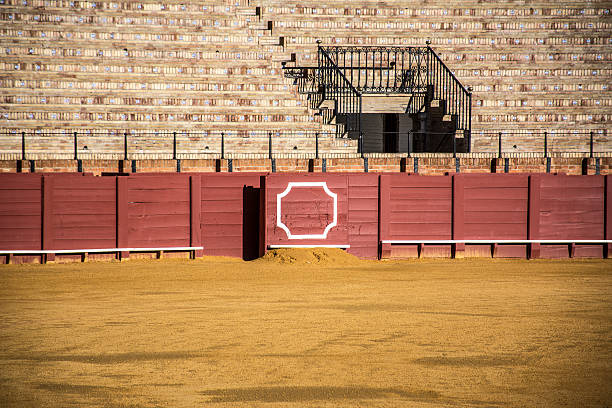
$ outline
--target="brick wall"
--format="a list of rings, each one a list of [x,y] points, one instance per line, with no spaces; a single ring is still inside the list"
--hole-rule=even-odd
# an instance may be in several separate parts
[[[507,164],[507,173],[547,173],[547,159],[543,157],[516,157],[502,158],[472,157],[467,153],[456,159],[452,157],[368,157],[368,172],[400,172],[415,173],[415,160],[417,164],[417,173],[423,175],[440,175],[456,173],[458,163],[460,173],[505,173]],[[98,175],[102,173],[131,173],[134,165],[137,173],[173,173],[178,171],[185,172],[229,172],[229,159],[181,159],[180,164],[175,160],[93,160],[83,159],[81,163],[81,171]],[[275,159],[275,172],[322,172],[324,162],[326,172],[365,172],[365,163],[363,158],[327,158],[325,159]],[[550,157],[550,173],[561,173],[570,175],[597,174],[599,167],[599,174],[612,174],[612,154],[608,157],[591,158],[575,157]],[[28,173],[33,165],[34,172],[65,172],[74,173],[78,171],[78,160],[61,160],[0,160],[0,173]],[[255,159],[231,159],[231,172],[273,172],[272,160],[265,158]]]

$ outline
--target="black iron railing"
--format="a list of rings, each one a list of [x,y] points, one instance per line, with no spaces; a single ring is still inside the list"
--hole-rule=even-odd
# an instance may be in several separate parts
[[[471,131],[471,92],[463,86],[453,73],[428,44],[427,65],[427,83],[430,88],[431,95],[426,96],[430,100],[438,100],[444,107],[445,114],[450,115],[452,120],[456,122],[456,130],[468,132],[468,138]]]
[[[301,131],[250,131],[246,133],[235,131],[186,131],[84,130],[66,130],[62,131],[16,131],[0,132],[0,156],[4,159],[28,160],[35,159],[140,159],[227,158],[247,156],[262,157],[295,156],[313,158],[332,153],[357,153],[356,146],[346,148],[343,143],[350,144],[350,140],[336,140],[333,133],[321,133]],[[556,154],[569,153],[595,157],[612,154],[612,139],[606,129],[584,130],[501,129],[474,132],[475,151],[499,156],[511,154],[533,153],[546,157]],[[408,154],[425,152],[418,144],[418,140],[426,136],[443,136],[443,133],[423,132],[410,130],[403,132],[385,132],[381,131],[375,134],[382,140],[387,135],[395,138],[398,154]],[[459,153],[458,144],[466,142],[455,138],[453,148],[448,153]]]
[[[353,85],[342,70],[339,69],[337,65],[328,53],[323,47],[318,46],[318,73],[317,82],[323,96],[322,103],[328,102],[334,105],[326,109],[330,116],[326,118],[326,123],[330,123],[335,114],[336,124],[343,125],[337,127],[339,133],[348,134],[352,136],[356,135],[359,141],[359,152],[362,152],[361,143],[362,139],[361,130],[362,99],[361,94]]]
[[[319,48],[326,53],[355,88],[359,92],[363,94],[397,94],[422,93],[426,92],[427,65],[426,61],[429,52],[427,47],[349,47],[327,46]]]

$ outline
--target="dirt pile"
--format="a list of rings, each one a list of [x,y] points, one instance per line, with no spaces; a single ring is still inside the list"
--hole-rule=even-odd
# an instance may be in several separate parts
[[[340,266],[347,265],[353,265],[361,262],[358,258],[341,249],[335,248],[283,248],[268,251],[264,256],[252,262],[263,263],[292,264],[327,264]]]

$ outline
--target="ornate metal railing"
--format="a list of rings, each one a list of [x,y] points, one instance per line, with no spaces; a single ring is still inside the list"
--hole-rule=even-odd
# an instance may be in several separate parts
[[[427,89],[427,65],[426,61],[429,51],[427,47],[349,47],[328,46],[320,47],[331,59],[356,89],[361,94],[394,94],[425,93]]]
[[[337,124],[343,123],[345,127],[343,133],[356,134],[360,140],[359,147],[361,153],[361,122],[362,104],[361,93],[355,88],[351,82],[333,60],[324,48],[319,46],[318,51],[318,76],[317,80],[323,95],[323,101],[330,101],[335,105],[333,111],[335,111]]]
[[[341,133],[356,132],[361,136],[362,95],[371,94],[387,94],[410,95],[406,110],[410,114],[425,112],[432,107],[432,102],[436,100],[447,120],[453,124],[454,131],[447,134],[451,137],[457,133],[463,133],[470,147],[471,123],[471,92],[463,86],[452,72],[429,45],[425,47],[357,47],[323,46],[318,44],[318,67],[285,67],[285,76],[295,79],[300,93],[308,94],[311,109],[320,109],[324,100],[333,101],[336,123],[343,123],[347,126]],[[327,123],[334,118],[329,109],[323,109],[321,113]]]
[[[427,63],[427,83],[431,88],[432,92],[428,99],[444,101],[446,114],[451,115],[453,120],[456,120],[456,130],[465,132],[469,135],[471,131],[471,92],[462,85],[453,73],[443,62],[428,44],[427,47],[428,52]]]

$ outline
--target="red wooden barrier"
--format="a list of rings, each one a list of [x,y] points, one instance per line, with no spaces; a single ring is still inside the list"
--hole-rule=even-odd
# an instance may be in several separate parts
[[[61,253],[69,250],[122,249],[121,257],[127,257],[132,248],[205,247],[194,255],[221,255],[254,259],[270,246],[340,246],[362,258],[378,258],[380,248],[382,257],[436,256],[559,257],[610,257],[612,246],[601,241],[612,239],[612,176],[458,174],[446,176],[423,176],[403,174],[252,174],[182,173],[98,177],[69,174],[0,174],[0,261],[8,261],[7,252],[22,250],[22,260],[53,260],[55,256],[80,256]],[[592,240],[598,243],[580,243],[575,240]],[[559,240],[574,240],[564,244]]]
[[[383,257],[429,256],[448,255],[452,240],[468,241],[456,243],[455,255],[460,256],[465,242],[465,256],[476,256],[549,258],[566,257],[602,257],[610,244],[594,243],[524,242],[529,240],[570,241],[609,239],[609,218],[605,214],[610,202],[608,185],[603,176],[527,175],[499,175],[471,174],[440,177],[422,177],[413,175],[396,174],[381,176],[381,217],[380,226]],[[416,241],[449,241],[448,245],[433,244],[422,245]]]
[[[42,245],[41,239],[42,235],[42,210],[41,191],[42,177],[33,177],[28,174],[1,174],[0,179],[0,249],[40,249]]]
[[[568,239],[601,240],[605,238],[604,223],[604,203],[605,176],[572,176],[558,175],[558,176],[541,176],[540,238],[545,239]],[[569,256],[574,257],[603,257],[603,245],[571,245],[568,247],[542,245],[541,250],[542,257],[565,257]]]
[[[377,258],[378,247],[378,175],[374,174],[358,175],[346,174],[271,174],[265,178],[265,233],[264,242],[266,247],[298,246],[326,246],[347,248],[349,252],[364,258]]]
[[[261,173],[208,173],[202,174],[201,191],[201,219],[202,241],[204,248],[204,254],[211,255],[241,257],[245,259],[255,259],[259,254],[259,194]]]

